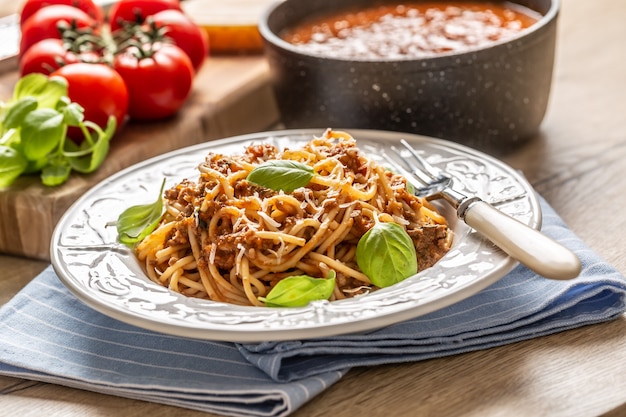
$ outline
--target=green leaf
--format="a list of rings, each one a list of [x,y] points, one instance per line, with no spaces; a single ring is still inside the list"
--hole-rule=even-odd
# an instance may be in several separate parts
[[[60,98],[68,95],[68,84],[66,79],[61,77],[48,77],[42,74],[32,73],[21,78],[16,84],[14,91],[14,99],[17,101],[25,97],[31,97],[37,99],[40,107],[55,109]]]
[[[75,171],[82,173],[90,173],[95,171],[102,163],[106,157],[110,146],[108,140],[100,138],[96,143],[83,152],[76,152],[77,155],[72,155],[64,152],[68,162]]]
[[[26,170],[27,161],[19,152],[12,148],[7,146],[0,146],[0,187],[5,187],[13,183],[18,176]]]
[[[61,161],[56,161],[43,167],[41,174],[41,179],[43,184],[47,186],[57,186],[62,184],[66,182],[69,177],[71,170],[71,168],[67,162],[60,160]]]
[[[72,126],[79,126],[84,120],[84,108],[77,103],[69,103],[64,106],[63,105],[61,109],[57,108],[64,116],[64,120],[67,125]],[[63,97],[62,101],[67,97]]]
[[[115,117],[111,116],[108,121],[106,130],[102,131],[99,126],[90,122],[86,122],[97,133],[96,141],[90,146],[88,141],[83,141],[80,147],[76,147],[73,141],[66,141],[63,154],[67,159],[72,168],[81,173],[90,173],[95,171],[104,161],[108,153],[110,146],[110,141],[115,132],[116,126]]]
[[[0,138],[0,145],[8,146],[19,150],[20,137],[20,133],[18,129],[8,129]]]
[[[131,247],[140,242],[154,230],[160,222],[163,211],[163,203],[162,196],[165,184],[165,178],[161,186],[157,200],[153,203],[142,205],[131,206],[119,215],[117,223],[118,238],[121,243]]]
[[[26,169],[24,170],[24,174],[32,174],[38,172],[40,172],[45,166],[49,164],[49,159],[47,156],[36,160],[29,160]]]
[[[15,86],[13,96],[15,100],[25,97],[33,97],[39,95],[41,91],[45,89],[45,88],[48,83],[48,77],[42,74],[34,73],[29,75],[25,76],[18,80]]]
[[[19,128],[27,114],[34,110],[38,107],[38,101],[33,97],[25,97],[12,104],[4,115],[2,119],[2,124],[5,129],[12,129]]]
[[[372,283],[381,288],[390,286],[403,280],[416,273],[418,268],[415,247],[413,241],[403,228],[398,224],[386,222],[378,222],[361,237],[357,245],[356,256],[357,264],[363,273],[370,279]]]
[[[305,275],[294,276],[285,278],[278,282],[266,297],[259,297],[260,301],[264,302],[267,307],[300,307],[305,306],[310,302],[316,300],[327,300],[332,295],[335,285],[335,271],[330,271],[328,278],[315,278]]]
[[[248,175],[247,180],[252,183],[269,188],[276,191],[282,190],[288,194],[298,188],[306,186],[315,174],[313,168],[305,164],[296,161],[286,160],[272,160],[264,163],[253,169]]]
[[[55,110],[47,108],[33,110],[25,117],[21,131],[21,138],[24,155],[28,160],[37,160],[44,157],[58,146],[60,142],[64,139],[66,131],[66,127],[63,122],[63,115]]]

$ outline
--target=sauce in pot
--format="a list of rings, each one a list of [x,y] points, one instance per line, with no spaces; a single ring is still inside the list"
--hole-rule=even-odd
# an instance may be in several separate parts
[[[479,48],[494,42],[510,38],[533,24],[541,18],[540,14],[532,10],[516,4],[504,2],[458,1],[447,2],[435,1],[373,6],[355,11],[344,12],[305,22],[282,34],[282,38],[305,52],[315,55],[347,59],[400,59],[427,57],[443,53],[458,52]]]

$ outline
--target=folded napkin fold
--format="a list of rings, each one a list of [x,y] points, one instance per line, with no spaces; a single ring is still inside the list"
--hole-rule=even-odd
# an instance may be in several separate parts
[[[422,360],[497,346],[616,318],[625,312],[626,280],[619,272],[601,259],[574,234],[542,199],[543,231],[570,248],[582,259],[583,271],[577,279],[569,281],[552,281],[538,276],[523,266],[519,266],[498,282],[474,296],[439,311],[366,334],[348,335],[322,339],[254,344],[238,344],[197,340],[171,336],[140,329],[107,317],[82,304],[60,282],[51,268],[45,270],[0,310],[0,374],[54,383],[126,397],[139,399],[232,416],[286,416],[338,380],[352,367]]]

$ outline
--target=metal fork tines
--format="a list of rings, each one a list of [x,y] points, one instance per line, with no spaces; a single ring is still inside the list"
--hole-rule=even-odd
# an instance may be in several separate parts
[[[455,188],[453,177],[440,170],[429,163],[406,141],[402,139],[401,144],[411,157],[406,158],[406,153],[394,146],[389,147],[397,158],[392,158],[383,151],[382,156],[396,169],[400,172],[415,189],[415,194],[428,200],[440,198],[451,204],[457,211],[457,216],[508,254],[542,276],[555,279],[570,279],[579,275],[581,268],[581,262],[574,253],[549,237],[495,208],[477,196],[469,196]]]
[[[390,147],[391,151],[395,154],[396,158],[392,158],[383,151],[382,155],[392,166],[400,171],[400,172],[415,189],[414,194],[429,200],[442,198],[452,204],[455,209],[465,210],[465,206],[471,202],[478,200],[478,197],[469,197],[458,190],[452,188],[453,178],[439,169],[432,165],[423,157],[405,140],[399,141],[406,152],[407,150],[410,156],[410,161],[402,151],[395,146]],[[458,213],[460,217],[464,216],[462,211]]]
[[[406,169],[412,175],[411,179],[420,181],[418,189],[420,193],[424,194],[422,190],[427,190],[431,188],[433,183],[436,184],[447,182],[449,177],[442,175],[440,171],[431,165],[422,157],[405,141],[401,140],[400,142],[413,158],[416,165],[410,164],[398,148],[392,145],[390,148],[396,155],[399,161],[405,165]],[[385,157],[388,158],[388,157],[385,153]]]

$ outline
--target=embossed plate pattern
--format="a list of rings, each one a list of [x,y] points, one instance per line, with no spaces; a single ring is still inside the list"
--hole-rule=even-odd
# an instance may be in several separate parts
[[[456,218],[453,210],[444,205],[439,206],[456,234],[453,247],[437,264],[398,284],[357,298],[332,302],[314,302],[305,307],[282,309],[238,306],[183,296],[149,280],[131,250],[117,242],[115,222],[119,214],[129,206],[153,202],[164,176],[169,187],[185,178],[196,179],[198,175],[196,168],[209,151],[231,154],[240,153],[250,143],[271,142],[280,147],[298,147],[323,131],[309,129],[258,133],[209,142],[162,155],[126,169],[98,184],[77,201],[64,215],[57,226],[51,240],[51,262],[60,279],[78,298],[100,312],[133,325],[178,336],[238,342],[253,342],[324,337],[341,334],[369,331],[428,313],[469,297],[502,277],[517,263]],[[432,163],[450,172],[467,193],[478,195],[503,211],[534,228],[539,228],[541,219],[540,207],[533,190],[523,177],[506,165],[488,156],[457,144],[410,134],[351,129],[349,133],[356,138],[358,147],[376,160],[383,149],[405,138]]]

